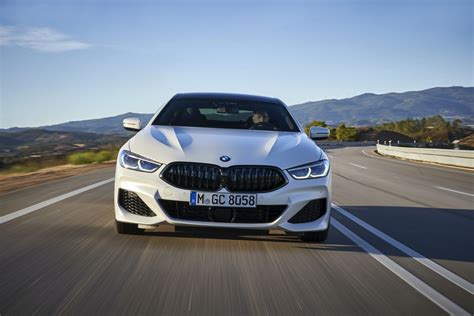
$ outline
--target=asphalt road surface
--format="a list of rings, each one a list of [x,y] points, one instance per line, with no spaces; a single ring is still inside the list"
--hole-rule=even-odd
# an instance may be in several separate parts
[[[208,315],[241,314],[431,314],[474,314],[473,284],[474,278],[474,172],[395,160],[374,156],[371,146],[327,150],[332,160],[334,208],[329,239],[323,244],[302,243],[297,237],[276,231],[265,234],[254,231],[234,231],[186,229],[164,226],[140,236],[119,235],[115,233],[113,221],[113,169],[105,169],[24,189],[0,196],[0,315],[69,313],[90,314],[203,314]]]

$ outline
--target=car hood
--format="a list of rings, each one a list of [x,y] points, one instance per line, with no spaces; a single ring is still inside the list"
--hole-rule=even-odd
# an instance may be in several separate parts
[[[235,165],[269,165],[285,169],[319,160],[321,156],[321,149],[303,133],[287,132],[246,130],[191,127],[147,126],[130,140],[129,145],[132,152],[153,160],[166,164],[177,161],[186,162],[197,162],[217,165],[223,167]],[[226,155],[232,159],[227,162],[222,162],[219,158]]]

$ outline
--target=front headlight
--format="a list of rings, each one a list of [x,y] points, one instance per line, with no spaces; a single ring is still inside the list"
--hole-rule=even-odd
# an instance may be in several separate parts
[[[316,162],[301,166],[293,168],[287,170],[293,178],[299,180],[304,179],[308,179],[324,177],[328,174],[330,167],[329,160],[321,160]]]
[[[159,169],[161,164],[142,157],[138,155],[132,153],[126,150],[122,150],[119,155],[119,163],[123,168],[152,173]]]

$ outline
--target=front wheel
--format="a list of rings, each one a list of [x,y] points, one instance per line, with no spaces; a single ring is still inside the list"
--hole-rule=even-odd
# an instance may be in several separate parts
[[[306,232],[301,235],[301,240],[307,242],[324,242],[327,238],[329,230],[329,226],[327,229],[322,231]]]
[[[117,233],[122,234],[127,234],[136,235],[141,234],[145,231],[142,229],[138,228],[138,225],[136,224],[125,223],[121,222],[115,221],[115,224]]]

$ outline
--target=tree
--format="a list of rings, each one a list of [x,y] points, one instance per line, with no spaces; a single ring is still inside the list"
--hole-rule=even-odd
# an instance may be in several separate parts
[[[462,125],[462,120],[458,119],[454,119],[451,124],[452,128],[455,130],[459,129]]]
[[[344,141],[352,141],[357,140],[358,134],[358,132],[356,128],[352,127],[348,127],[343,123],[341,123],[336,129],[336,136],[337,140]]]

